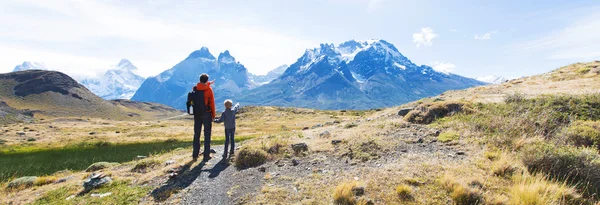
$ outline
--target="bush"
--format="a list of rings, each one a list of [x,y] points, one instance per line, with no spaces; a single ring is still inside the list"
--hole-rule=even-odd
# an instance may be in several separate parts
[[[144,173],[146,172],[148,168],[152,168],[161,164],[158,160],[152,159],[146,159],[137,163],[133,169],[132,168],[132,172]]]
[[[578,148],[570,146],[566,146],[556,145],[552,143],[537,142],[529,145],[522,151],[521,156],[523,162],[530,172],[535,173],[539,172],[549,175],[552,179],[564,181],[576,186],[590,194],[596,194],[600,193],[600,156],[596,150],[587,148]]]
[[[434,120],[455,114],[463,111],[467,104],[460,102],[430,102],[428,103],[424,103],[420,105],[416,108],[409,112],[404,118],[405,121],[413,123],[426,124],[432,123]]]
[[[509,191],[510,195],[510,204],[529,204],[533,205],[538,204],[584,204],[581,195],[577,193],[575,189],[564,184],[562,184],[551,182],[541,176],[531,176],[519,175],[514,178],[514,184],[511,186]]]
[[[600,149],[600,122],[588,121],[575,121],[571,126],[567,128],[566,135],[565,135],[567,143],[577,146],[592,147],[596,147],[594,148]]]
[[[114,166],[120,165],[118,164],[120,163],[110,162],[96,162],[89,166],[86,170],[86,172],[92,172],[100,170]]]
[[[350,123],[348,124],[347,124],[343,127],[347,129],[353,128],[358,126],[358,125],[354,123]]]
[[[247,168],[259,166],[265,163],[267,159],[267,153],[261,149],[252,148],[248,147],[244,147],[238,152],[236,157],[235,158],[235,166],[239,168]]]
[[[355,188],[358,186],[356,182],[344,182],[346,183],[342,183],[336,187],[333,194],[334,204],[341,205],[353,205],[357,203],[357,200],[353,190]]]
[[[455,204],[460,205],[465,205],[482,204],[484,203],[483,196],[482,192],[478,189],[471,188],[463,185],[456,180],[452,176],[446,175],[440,180],[440,184],[450,193],[450,197],[454,200]]]
[[[400,199],[404,200],[408,200],[412,198],[412,189],[410,186],[404,185],[398,185],[396,188],[396,193]]]
[[[37,178],[36,176],[28,176],[24,177],[21,177],[16,179],[12,181],[7,185],[7,189],[10,190],[19,190],[28,188],[34,186]]]
[[[34,185],[37,186],[41,186],[53,183],[57,181],[58,180],[57,177],[53,176],[45,176],[41,177],[37,177],[35,181],[34,180]]]
[[[441,133],[438,137],[438,141],[443,143],[450,142],[454,140],[458,140],[460,137],[461,136],[457,133],[452,131],[448,131],[448,132]]]

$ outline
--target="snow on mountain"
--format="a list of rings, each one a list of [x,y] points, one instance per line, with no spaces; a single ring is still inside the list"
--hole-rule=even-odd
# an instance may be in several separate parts
[[[133,96],[132,100],[148,102],[154,102],[163,104],[180,109],[185,109],[185,101],[187,97],[187,93],[191,91],[193,86],[198,83],[200,74],[206,73],[210,76],[209,80],[215,80],[215,83],[211,85],[215,94],[215,101],[219,103],[226,99],[230,99],[240,95],[243,91],[252,87],[247,70],[242,64],[236,61],[229,51],[225,51],[219,54],[217,58],[212,55],[206,46],[194,51],[186,58],[174,66],[170,69],[163,72],[156,76],[147,78]],[[224,107],[219,106],[215,109],[219,110]]]
[[[476,80],[483,82],[489,83],[492,84],[500,84],[506,82],[508,79],[504,77],[500,76],[491,75],[487,76],[477,77]]]
[[[21,64],[16,66],[15,67],[13,71],[14,72],[28,70],[51,70],[47,68],[44,63],[38,62],[32,62],[26,61]]]
[[[137,67],[133,65],[128,59],[122,59],[119,63],[100,76],[84,78],[79,80],[81,84],[87,87],[91,91],[102,98],[109,100],[116,99],[130,99],[141,85],[144,80],[144,78],[139,75]]]
[[[285,64],[284,64],[270,71],[265,75],[256,75],[249,73],[249,77],[251,82],[257,86],[263,85],[268,83],[275,79],[285,72],[288,67],[289,69],[289,65]]]
[[[278,78],[260,87],[250,90],[246,95],[242,96],[241,101],[247,104],[304,107],[322,109],[365,109],[398,105],[425,97],[437,95],[451,89],[462,89],[483,84],[484,83],[447,72],[441,72],[429,66],[423,65],[416,65],[398,51],[393,44],[383,40],[374,39],[363,41],[351,40],[338,45],[330,44],[320,44],[318,48],[309,49]]]

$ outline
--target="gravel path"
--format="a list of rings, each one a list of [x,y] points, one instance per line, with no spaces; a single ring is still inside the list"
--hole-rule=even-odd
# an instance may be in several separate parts
[[[217,152],[209,162],[200,164],[192,170],[194,177],[182,180],[192,180],[191,184],[175,197],[180,199],[179,204],[205,204],[216,205],[243,204],[245,196],[250,193],[256,193],[262,186],[264,173],[260,173],[255,169],[239,170],[232,165],[228,159],[222,159],[223,146],[217,146],[213,148]]]

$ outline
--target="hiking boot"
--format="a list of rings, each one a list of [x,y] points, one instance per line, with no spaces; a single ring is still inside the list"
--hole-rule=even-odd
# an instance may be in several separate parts
[[[198,157],[193,157],[192,161],[195,162],[198,160]]]

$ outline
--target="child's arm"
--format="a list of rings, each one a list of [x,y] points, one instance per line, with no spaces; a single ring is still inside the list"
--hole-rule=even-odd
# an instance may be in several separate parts
[[[239,105],[240,107],[239,103],[236,103],[236,104],[232,110],[234,113],[238,113],[237,112],[239,109]]]
[[[221,117],[217,119],[214,119],[215,124],[216,123],[220,123],[224,121],[225,116],[225,112],[222,112]]]

